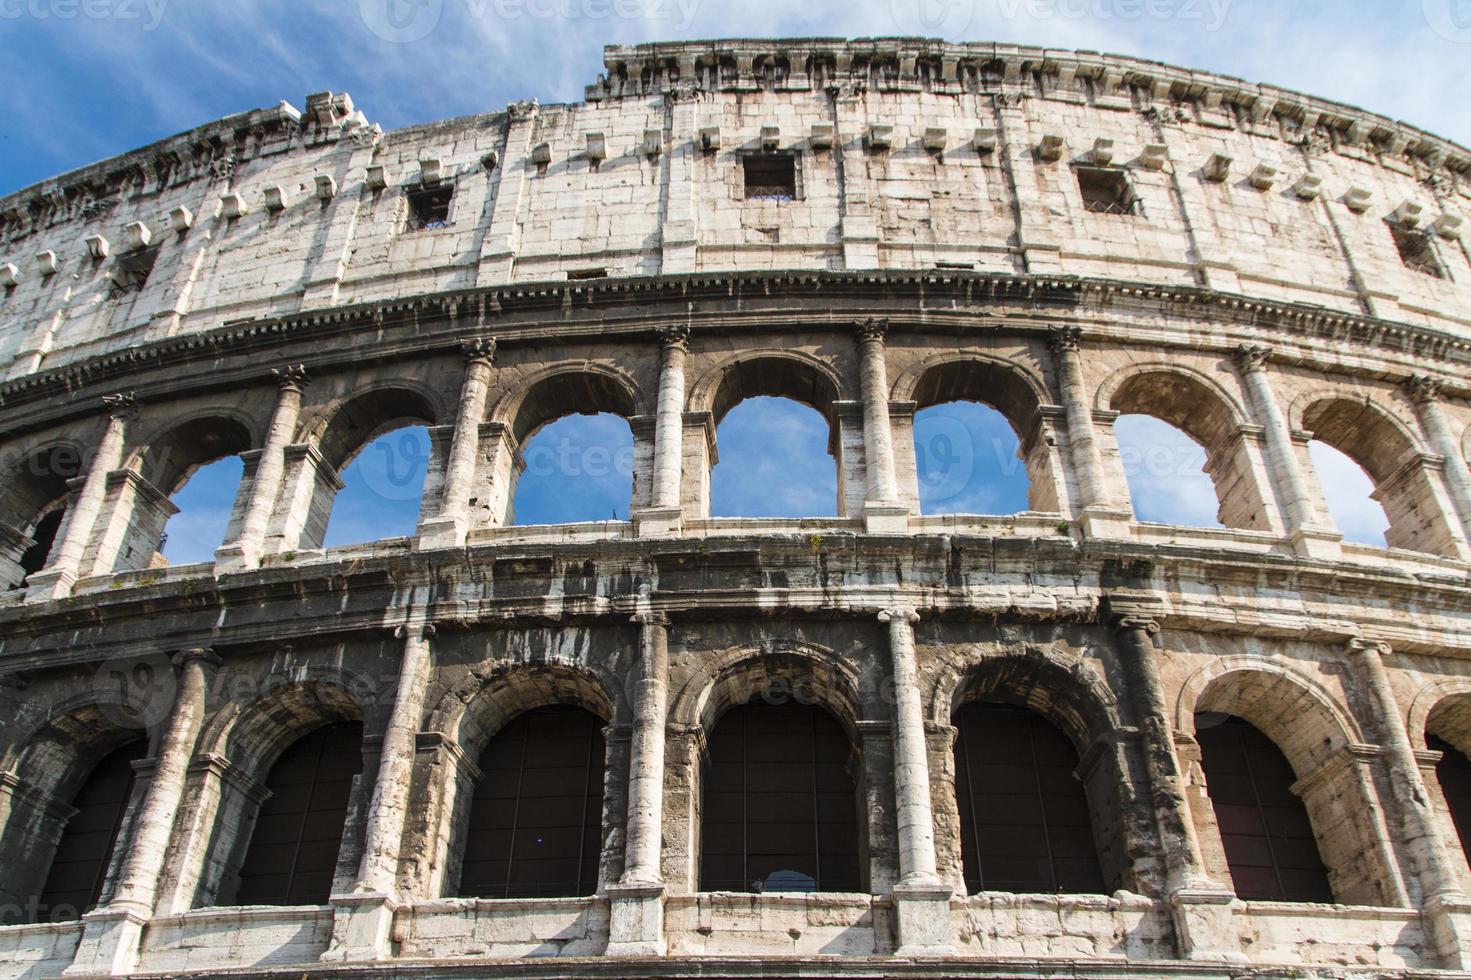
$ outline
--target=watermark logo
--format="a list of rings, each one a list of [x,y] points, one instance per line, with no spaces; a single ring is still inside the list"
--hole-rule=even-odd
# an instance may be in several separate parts
[[[902,35],[959,39],[970,25],[975,13],[976,0],[890,0],[890,11],[898,33]]]
[[[367,448],[357,462],[357,472],[364,485],[380,499],[393,502],[417,501],[422,496],[423,484],[428,465],[427,446],[421,429],[407,428],[378,439]]]
[[[447,2],[452,11],[471,21],[494,19],[507,22],[520,20],[561,21],[602,21],[614,19],[671,25],[674,31],[688,30],[702,0],[358,0],[360,18],[370,32],[388,43],[412,43],[426,38],[439,27],[445,16]],[[962,2],[958,0],[937,0],[941,2]]]
[[[169,0],[0,0],[0,20],[73,21],[80,20],[103,21],[140,26],[142,30],[152,32],[160,26],[166,13]]]
[[[174,702],[177,685],[174,669],[168,657],[160,653],[148,655],[114,655],[100,665],[93,677],[94,696],[101,711],[107,719],[122,728],[152,728],[166,720]]]
[[[1025,18],[1035,20],[1062,19],[1078,21],[1119,22],[1167,21],[1196,22],[1205,30],[1213,32],[1221,29],[1228,19],[1234,0],[995,0],[1000,17],[1010,20]]]
[[[361,18],[368,30],[381,39],[391,43],[410,43],[424,39],[438,27],[443,11],[443,0],[359,0],[358,6]]]
[[[1422,0],[1422,9],[1426,22],[1437,35],[1446,40],[1456,43],[1471,43],[1471,0]]]

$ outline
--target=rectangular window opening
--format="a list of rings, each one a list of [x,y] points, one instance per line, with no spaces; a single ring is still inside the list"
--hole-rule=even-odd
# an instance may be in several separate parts
[[[1092,213],[1123,215],[1136,215],[1140,213],[1139,202],[1132,189],[1127,175],[1123,170],[1099,167],[1076,167],[1076,173],[1085,209]]]
[[[580,281],[600,279],[608,277],[608,270],[605,268],[588,268],[590,269],[572,270],[568,270],[566,274],[568,281]]]
[[[159,251],[159,246],[155,245],[133,251],[119,256],[112,276],[114,287],[117,293],[137,292],[144,286],[156,261]]]
[[[1436,257],[1428,235],[1422,232],[1395,225],[1390,225],[1391,234],[1402,262],[1408,269],[1438,279],[1443,278],[1444,274]]]
[[[749,200],[790,201],[796,200],[796,159],[794,155],[783,153],[746,154],[742,158],[744,185],[744,199]]]
[[[407,194],[409,206],[408,230],[412,231],[438,229],[448,226],[450,205],[453,195],[453,187],[445,185],[412,191]]]

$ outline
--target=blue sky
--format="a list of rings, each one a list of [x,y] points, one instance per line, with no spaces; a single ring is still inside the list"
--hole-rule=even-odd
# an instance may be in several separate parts
[[[457,115],[497,110],[512,100],[572,101],[600,72],[602,44],[712,37],[921,35],[1120,52],[1277,84],[1402,118],[1465,144],[1471,136],[1471,0],[921,0],[745,0],[322,0],[206,2],[202,0],[0,0],[0,89],[10,94],[0,135],[0,194],[238,111],[289,101],[300,107],[309,91],[349,91],[369,119],[389,129]],[[732,410],[719,432],[721,463],[713,476],[712,510],[718,514],[832,513],[836,490],[823,425],[809,409],[761,400]],[[1025,508],[1025,475],[1014,459],[1014,437],[992,412],[952,406],[935,408],[915,421],[925,511],[1005,512]],[[528,465],[515,502],[519,522],[627,517],[628,473],[619,460],[630,441],[625,423],[609,418],[574,418],[548,426],[537,438],[551,448],[551,467]],[[348,470],[327,540],[334,544],[411,532],[415,520],[424,434],[403,433],[364,451]],[[1142,471],[1129,477],[1141,518],[1214,524],[1215,500],[1183,435],[1125,419],[1119,423],[1120,444],[1138,441],[1138,458],[1171,461],[1168,478],[1148,484]],[[202,469],[178,499],[186,508],[170,525],[167,556],[176,563],[208,557],[223,532],[239,464]],[[1335,503],[1335,515],[1352,537],[1373,541],[1383,517],[1360,493],[1357,503]],[[1335,491],[1366,480],[1354,465],[1315,448],[1324,483]]]

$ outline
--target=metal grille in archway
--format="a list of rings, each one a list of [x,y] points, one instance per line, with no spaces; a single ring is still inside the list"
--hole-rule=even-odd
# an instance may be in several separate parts
[[[605,743],[602,720],[584,709],[559,705],[534,709],[515,718],[493,737],[477,762],[482,773],[472,800],[459,889],[460,896],[490,898],[566,897],[588,895],[597,891],[601,836]]]
[[[968,892],[993,891],[1024,893],[1103,893],[1105,889],[1097,854],[1086,793],[1074,773],[1079,761],[1075,747],[1063,733],[1029,710],[1008,705],[972,703],[956,712],[956,788],[961,824],[963,870]]]
[[[241,872],[236,905],[325,905],[331,891],[353,777],[362,770],[362,724],[356,721],[326,725],[298,740],[280,756],[265,784],[271,795],[262,803]]]
[[[133,763],[147,754],[147,740],[137,739],[113,751],[98,763],[72,801],[77,811],[67,822],[41,895],[36,917],[41,920],[58,921],[74,920],[93,907],[99,900],[128,807],[134,784]]]
[[[1236,895],[1245,900],[1333,903],[1334,898],[1303,801],[1290,790],[1296,778],[1290,764],[1275,743],[1248,722],[1235,717],[1216,714],[1196,715],[1196,739],[1200,747],[1207,789],[1218,823]]]
[[[849,892],[861,890],[856,788],[847,766],[852,753],[848,737],[831,715],[816,707],[792,703],[775,706],[759,702],[731,709],[721,718],[708,740],[708,764],[703,775],[700,890],[705,891],[788,892]]]

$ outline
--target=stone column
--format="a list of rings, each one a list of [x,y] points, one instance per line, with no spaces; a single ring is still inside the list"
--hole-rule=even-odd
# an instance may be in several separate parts
[[[633,617],[640,628],[638,669],[633,701],[634,718],[630,753],[624,870],[620,882],[607,888],[611,901],[608,955],[650,956],[664,954],[662,848],[663,796],[668,665],[667,641],[668,619],[661,613],[645,610]]]
[[[204,715],[208,688],[208,673],[220,661],[207,649],[193,649],[174,657],[180,668],[177,693],[157,755],[154,771],[135,819],[113,896],[109,904],[84,916],[83,934],[68,975],[114,975],[131,972],[136,965],[143,931],[154,912],[156,895],[168,856],[175,819],[183,801],[187,776]]]
[[[1436,822],[1436,815],[1382,658],[1391,652],[1388,644],[1356,637],[1348,642],[1349,659],[1355,684],[1365,696],[1370,731],[1380,744],[1393,798],[1390,803],[1398,827],[1393,843],[1406,855],[1418,889],[1420,904],[1427,917],[1427,932],[1449,968],[1460,970],[1471,962],[1471,908],[1461,891]]]
[[[1065,412],[1069,453],[1078,497],[1075,516],[1088,536],[1119,537],[1128,533],[1133,514],[1115,506],[1110,497],[1102,457],[1094,430],[1092,409],[1089,405],[1079,350],[1082,334],[1080,327],[1054,329],[1047,340],[1054,357],[1061,401]]]
[[[413,623],[401,627],[396,634],[404,643],[394,703],[381,744],[378,767],[368,809],[362,856],[351,894],[333,895],[334,917],[332,944],[320,959],[326,962],[381,959],[389,956],[392,920],[399,903],[398,871],[400,850],[406,824],[417,737],[433,663],[432,640],[436,632],[433,624]]]
[[[686,392],[685,367],[689,334],[688,327],[680,325],[667,328],[661,332],[661,362],[655,421],[651,505],[634,514],[639,536],[678,536],[682,523],[681,493],[683,462],[683,415]]]
[[[279,394],[267,434],[252,476],[249,496],[236,540],[223,545],[216,551],[216,561],[220,571],[240,571],[258,566],[265,534],[280,494],[285,466],[286,449],[293,441],[300,413],[302,391],[308,380],[304,367],[297,365],[272,370],[279,386]]]
[[[894,771],[900,880],[893,888],[898,932],[896,955],[945,953],[954,949],[950,916],[951,886],[941,881],[937,873],[927,745],[912,624],[920,618],[914,609],[900,606],[881,611],[877,618],[888,625],[894,700]]]
[[[1263,429],[1270,471],[1282,508],[1288,534],[1297,553],[1309,557],[1332,558],[1339,554],[1338,541],[1340,537],[1318,526],[1311,492],[1300,465],[1288,423],[1280,408],[1265,369],[1272,353],[1267,347],[1243,345],[1237,349],[1235,357],[1249,393],[1252,409]]]
[[[462,346],[466,364],[458,411],[445,470],[439,514],[420,525],[419,548],[458,547],[465,543],[469,522],[469,500],[476,473],[476,461],[480,448],[480,429],[484,417],[496,344],[495,338],[483,338],[465,342]]]
[[[865,528],[870,533],[906,533],[908,529],[908,508],[899,501],[892,427],[889,408],[889,386],[887,377],[885,338],[889,324],[885,318],[869,318],[856,323],[856,331],[860,355],[861,388],[863,400],[863,432],[866,484],[864,508]]]
[[[1412,377],[1406,387],[1416,406],[1427,439],[1434,452],[1445,457],[1444,469],[1445,481],[1461,525],[1468,536],[1471,536],[1471,471],[1446,418],[1440,403],[1442,383],[1424,376]]]
[[[108,475],[122,464],[127,423],[138,416],[137,403],[130,392],[104,396],[103,401],[109,411],[109,419],[83,483],[64,518],[60,539],[53,549],[46,568],[30,576],[26,593],[26,602],[46,601],[68,596],[79,573],[80,565],[92,536],[107,493]]]
[[[1160,629],[1154,618],[1155,602],[1121,597],[1107,597],[1104,611],[1111,621],[1125,685],[1139,728],[1150,797],[1165,870],[1165,889],[1175,921],[1181,956],[1196,960],[1245,961],[1231,926],[1233,893],[1206,875],[1184,789],[1184,779],[1174,749],[1174,740],[1163,686],[1159,673],[1153,637]]]

